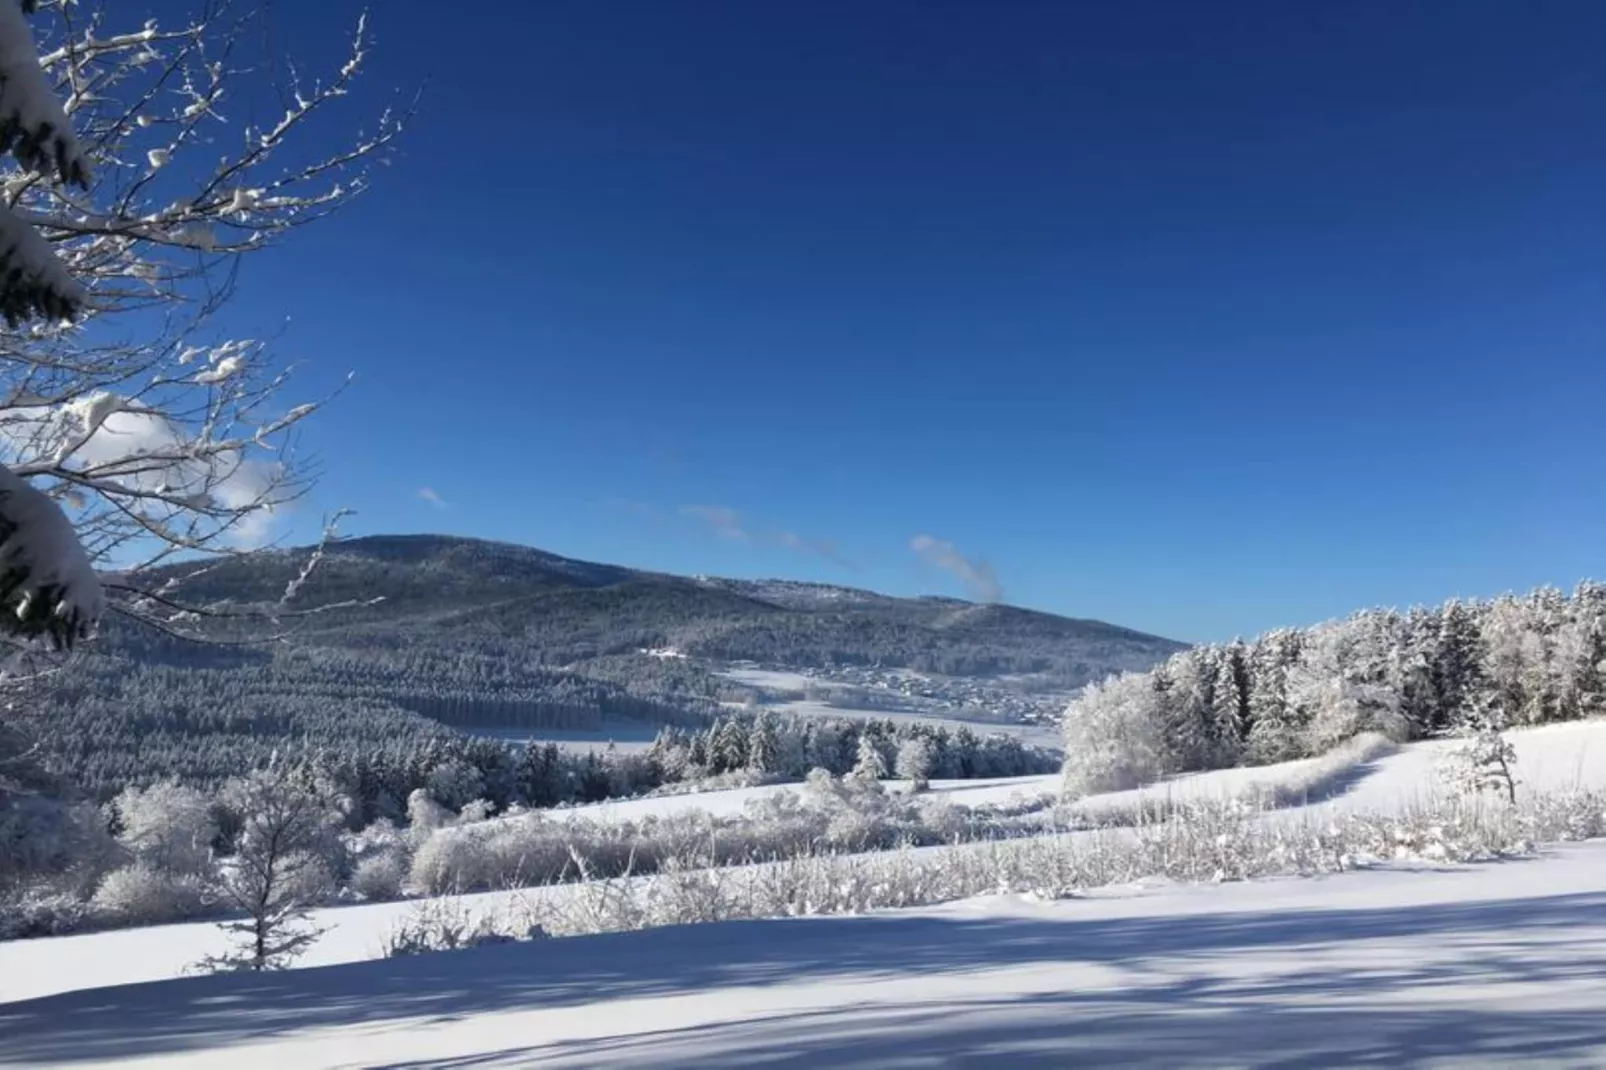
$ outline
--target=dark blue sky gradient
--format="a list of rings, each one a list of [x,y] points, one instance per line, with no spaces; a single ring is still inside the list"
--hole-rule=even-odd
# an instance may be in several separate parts
[[[824,579],[907,593],[965,590],[908,548],[924,532],[991,563],[1010,601],[1201,641],[1319,619],[1371,604],[1402,604],[1600,577],[1606,503],[1606,3],[872,3],[626,2],[377,4],[371,76],[327,133],[428,82],[402,151],[359,205],[248,266],[230,324],[251,332],[293,317],[282,344],[313,388],[355,369],[360,381],[307,433],[327,476],[289,534],[310,534],[319,507],[356,506],[351,532],[442,530],[525,542],[570,555],[680,571]],[[312,64],[332,61],[358,9],[346,0],[275,0],[274,39]]]

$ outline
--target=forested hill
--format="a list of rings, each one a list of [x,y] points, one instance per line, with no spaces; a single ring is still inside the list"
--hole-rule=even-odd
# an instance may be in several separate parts
[[[1147,668],[1181,648],[1181,644],[1100,622],[941,598],[899,599],[847,588],[802,583],[689,578],[579,561],[515,545],[433,534],[354,538],[331,546],[293,603],[297,607],[382,600],[298,619],[291,639],[271,646],[222,647],[188,643],[115,619],[77,661],[47,710],[63,732],[46,745],[61,754],[63,771],[92,783],[121,779],[110,766],[147,764],[201,775],[220,759],[206,754],[288,737],[332,748],[353,737],[397,739],[437,731],[434,725],[585,730],[619,718],[656,723],[697,723],[751,692],[714,672],[738,659],[776,668],[825,670],[880,665],[962,677],[1032,676],[1038,686],[1073,687],[1121,668]],[[242,604],[274,602],[307,561],[311,548],[269,551],[218,565],[182,587],[185,600]]]
[[[516,545],[437,535],[369,536],[339,543],[326,554],[296,602],[307,606],[384,597],[378,604],[340,611],[309,621],[297,638],[300,646],[411,649],[425,644],[465,655],[496,654],[522,666],[567,667],[595,659],[640,656],[643,651],[672,649],[689,657],[797,668],[882,664],[958,676],[1043,673],[1074,687],[1117,668],[1150,665],[1184,645],[1098,621],[1071,619],[1005,605],[984,605],[944,598],[901,599],[844,587],[793,582],[690,578],[575,560]],[[307,548],[266,553],[224,564],[184,587],[187,598],[248,603],[275,600],[307,559]]]

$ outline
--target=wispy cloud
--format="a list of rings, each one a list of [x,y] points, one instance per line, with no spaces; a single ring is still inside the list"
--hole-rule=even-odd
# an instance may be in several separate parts
[[[735,510],[724,506],[691,505],[682,507],[680,511],[682,515],[704,522],[720,537],[738,541],[747,541],[751,538],[743,525],[741,515]]]
[[[857,571],[859,566],[844,556],[834,541],[823,539],[809,539],[789,531],[781,531],[776,536],[776,541],[787,548],[803,554],[818,556],[850,571]]]
[[[856,565],[842,554],[834,542],[823,539],[812,539],[789,530],[772,530],[756,526],[738,510],[725,506],[691,505],[681,507],[679,511],[682,516],[698,521],[721,538],[750,544],[779,546],[804,555],[820,557],[850,571],[857,571]]]
[[[918,534],[911,539],[909,547],[927,563],[949,572],[961,580],[972,597],[981,602],[998,602],[1003,592],[991,565],[983,559],[968,557],[961,553],[954,544],[927,534]]]
[[[417,493],[418,497],[437,509],[444,509],[449,508],[449,503],[443,499],[437,491],[429,486],[420,487]]]

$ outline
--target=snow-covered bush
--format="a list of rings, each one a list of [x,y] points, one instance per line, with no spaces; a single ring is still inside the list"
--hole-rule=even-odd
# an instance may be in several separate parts
[[[1296,763],[1257,778],[1214,801],[1266,810],[1310,804],[1328,796],[1362,765],[1393,752],[1398,746],[1382,734],[1366,732],[1354,737],[1320,757]],[[1163,821],[1198,804],[1202,800],[1173,797],[1163,784],[1138,793],[1134,797],[1097,797],[1068,803],[1057,812],[1043,815],[1063,827],[1101,828],[1126,827]],[[1040,822],[1020,821],[1018,828],[1042,827]]]
[[[361,859],[355,864],[349,884],[350,889],[367,901],[380,902],[399,898],[403,893],[411,867],[411,858],[409,853],[399,848],[392,848],[375,852]]]
[[[202,878],[196,874],[176,872],[159,866],[149,860],[140,860],[108,874],[94,894],[91,904],[99,922],[133,926],[174,922],[199,917],[209,912],[212,905]]]
[[[569,822],[552,821],[534,812],[512,818],[438,828],[415,849],[407,883],[410,889],[427,894],[455,893],[472,890],[554,883],[563,879],[570,869],[570,842],[576,831]]]
[[[412,859],[414,839],[411,830],[398,829],[390,819],[380,818],[361,830],[345,835],[345,852],[350,859],[350,876],[346,886],[350,891],[368,901],[385,901],[397,898],[403,894]]]
[[[406,886],[427,895],[581,880],[579,858],[585,871],[604,877],[658,872],[666,860],[696,855],[717,866],[766,862],[821,850],[867,851],[890,848],[905,842],[929,844],[1008,833],[1008,827],[984,811],[974,811],[940,800],[887,792],[881,783],[850,774],[839,778],[818,769],[801,791],[780,791],[749,801],[742,814],[718,817],[699,811],[653,816],[634,822],[551,818],[537,811],[469,824],[454,823],[436,828],[416,849]]]
[[[111,804],[121,828],[118,839],[135,859],[152,869],[176,875],[209,876],[213,867],[212,845],[219,832],[211,798],[198,790],[163,780],[146,788],[127,788]]]
[[[1454,864],[1529,853],[1542,843],[1606,836],[1606,792],[1572,791],[1531,797],[1519,806],[1489,806],[1476,799],[1450,798],[1412,807],[1396,814],[1268,815],[1239,800],[1180,807],[1169,819],[1137,827],[948,847],[932,851],[893,850],[864,854],[815,853],[739,870],[708,870],[706,857],[694,855],[668,860],[655,878],[599,880],[531,906],[549,933],[562,936],[731,919],[846,913],[923,905],[1003,891],[1055,899],[1095,888],[1160,877],[1194,883],[1331,873],[1398,859]]]
[[[934,750],[930,741],[923,737],[913,736],[900,743],[895,762],[896,775],[911,782],[912,790],[919,792],[929,788],[929,781],[935,758]]]
[[[416,842],[421,842],[437,829],[451,825],[455,822],[455,815],[445,806],[436,800],[428,790],[419,787],[408,796],[406,809],[409,832]]]
[[[41,792],[13,792],[0,789],[0,894],[15,892],[20,894],[43,881],[41,888],[87,896],[105,872],[118,865],[126,856],[107,830],[99,809],[87,803],[76,803]]]
[[[1162,713],[1153,679],[1146,674],[1126,673],[1086,687],[1064,718],[1064,793],[1069,797],[1130,789],[1153,781],[1168,771],[1164,763]]]
[[[29,888],[0,895],[0,941],[69,934],[89,927],[96,921],[93,909],[84,896],[76,892],[65,892],[47,886]]]
[[[547,935],[540,925],[526,921],[521,924],[509,916],[478,913],[455,897],[443,896],[419,901],[394,925],[382,944],[382,957],[391,958],[488,946],[541,938]]]
[[[1474,795],[1487,791],[1495,792],[1515,805],[1517,779],[1513,768],[1517,760],[1515,748],[1493,720],[1483,720],[1466,728],[1463,740],[1445,752],[1437,772],[1441,779],[1452,792]]]

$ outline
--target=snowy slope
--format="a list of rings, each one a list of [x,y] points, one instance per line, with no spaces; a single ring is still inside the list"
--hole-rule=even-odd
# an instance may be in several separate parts
[[[224,939],[213,922],[192,923],[34,940],[0,942],[0,1004],[92,986],[130,984],[179,977],[191,963],[224,950]],[[1526,786],[1537,790],[1606,785],[1606,720],[1553,726],[1511,733],[1518,752],[1518,772]],[[1420,743],[1365,765],[1339,795],[1310,808],[1336,806],[1365,811],[1389,811],[1431,792],[1433,768],[1446,744]],[[407,902],[324,908],[314,913],[315,924],[328,929],[297,966],[311,967],[357,962],[377,956],[387,934],[413,907]],[[796,787],[776,786],[602,804],[557,812],[598,818],[639,820],[646,816],[699,809],[718,814],[739,814],[749,800]],[[1306,762],[1251,769],[1225,770],[1179,778],[1145,790],[1159,798],[1214,799],[1241,793],[1254,784],[1296,777]],[[1056,789],[1057,776],[977,781],[935,782],[934,791],[966,805],[1005,804]],[[568,894],[564,887],[463,896],[461,903],[473,913],[495,915],[528,900]],[[1082,801],[1090,809],[1116,810],[1130,804],[1138,793],[1115,793]],[[1296,808],[1285,812],[1295,817],[1304,811]]]
[[[1523,783],[1540,790],[1562,790],[1578,786],[1606,786],[1606,721],[1592,720],[1518,730],[1507,733],[1518,755],[1515,770],[1521,792]],[[1458,743],[1448,739],[1411,744],[1385,756],[1367,761],[1339,780],[1331,794],[1313,802],[1363,812],[1393,812],[1401,806],[1439,795],[1436,772],[1447,751]],[[1144,788],[1089,797],[1077,805],[1088,814],[1129,808],[1140,800],[1213,801],[1251,794],[1257,786],[1295,783],[1323,759],[1306,759],[1269,766],[1227,769],[1178,777]]]
[[[1445,871],[1373,871],[1323,879],[1141,891],[1047,904],[999,896],[869,917],[728,923],[537,943],[271,975],[201,978],[75,993],[0,1007],[0,1065],[298,1068],[374,1066],[575,1067],[965,1067],[1344,1065],[1603,1065],[1606,1053],[1606,843],[1563,848],[1543,860]]]
[[[1517,773],[1520,781],[1558,790],[1576,785],[1606,785],[1606,721],[1587,721],[1546,726],[1509,733],[1518,753]],[[1433,792],[1436,766],[1453,741],[1432,741],[1405,746],[1396,753],[1366,763],[1343,783],[1331,803],[1361,810],[1389,810]],[[1237,797],[1259,786],[1293,782],[1321,759],[1307,759],[1268,766],[1227,769],[1176,777],[1150,787],[1089,797],[1077,805],[1088,814],[1127,809],[1140,800],[1206,801]],[[768,786],[608,802],[554,811],[553,815],[601,820],[641,820],[647,817],[699,811],[720,816],[740,815],[749,801],[782,792],[799,790],[797,784]],[[933,792],[963,805],[1007,805],[1059,790],[1059,775],[987,780],[933,781]],[[904,790],[906,785],[888,780],[889,790]]]
[[[777,794],[801,791],[801,785],[789,783],[764,786],[620,800],[552,810],[550,816],[603,821],[639,821],[646,818],[696,812],[719,816],[741,815],[749,802]],[[977,780],[932,781],[932,793],[966,805],[1010,802],[1059,790],[1060,777],[1056,774],[1039,776]],[[907,791],[908,783],[890,780],[883,782],[889,791]]]

